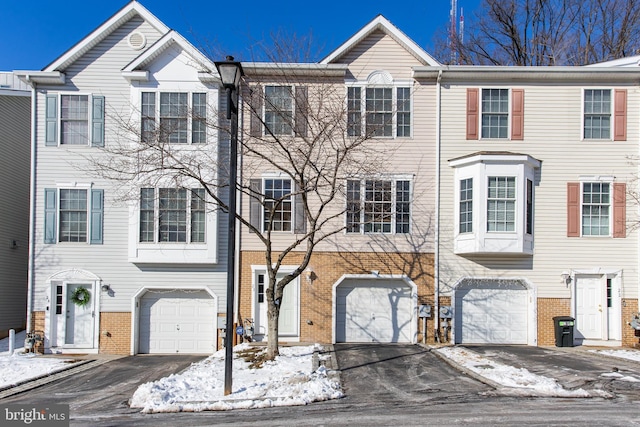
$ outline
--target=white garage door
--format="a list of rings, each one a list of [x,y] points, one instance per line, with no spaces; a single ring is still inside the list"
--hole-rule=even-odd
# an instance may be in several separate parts
[[[528,291],[518,281],[482,281],[456,289],[455,321],[456,343],[517,344],[528,344]]]
[[[413,318],[412,288],[403,281],[386,281],[382,280],[364,281],[354,281],[343,282],[337,287],[336,328],[336,342],[370,342],[393,343],[400,342],[405,343],[412,342]]]
[[[216,311],[214,301],[206,291],[193,291],[183,292],[177,291],[168,293],[157,293],[149,292],[141,298],[140,311],[139,352],[160,354],[167,353],[212,354],[216,349]]]

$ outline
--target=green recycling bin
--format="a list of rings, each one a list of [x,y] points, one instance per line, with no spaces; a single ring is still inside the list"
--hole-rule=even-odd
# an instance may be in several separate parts
[[[574,334],[575,318],[568,316],[557,316],[553,317],[555,329],[555,347],[574,347]]]

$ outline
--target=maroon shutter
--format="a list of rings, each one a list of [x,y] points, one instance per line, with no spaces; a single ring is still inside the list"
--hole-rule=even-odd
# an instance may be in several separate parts
[[[626,238],[626,183],[613,183],[613,236],[615,238]]]
[[[512,89],[512,117],[511,140],[524,140],[524,89]]]
[[[479,88],[468,88],[467,93],[466,136],[466,140],[477,140],[479,137]]]
[[[626,141],[627,137],[627,116],[626,112],[627,108],[627,90],[624,89],[614,90],[614,141]]]
[[[580,237],[580,183],[567,183],[567,237]]]

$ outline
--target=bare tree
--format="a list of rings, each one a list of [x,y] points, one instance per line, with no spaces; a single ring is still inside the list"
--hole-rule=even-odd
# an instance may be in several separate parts
[[[484,0],[479,11],[466,21],[465,42],[450,43],[446,46],[455,46],[459,51],[457,55],[460,64],[489,65],[545,66],[550,65],[584,65],[619,58],[636,53],[640,45],[640,4],[633,0]],[[451,57],[440,40],[438,56],[442,58]]]
[[[268,358],[274,358],[279,352],[279,315],[285,287],[303,273],[318,245],[344,230],[346,179],[384,172],[382,158],[394,150],[393,143],[374,141],[380,130],[391,124],[384,122],[366,125],[355,122],[345,100],[344,68],[314,64],[245,63],[246,76],[241,93],[240,107],[239,151],[241,155],[241,176],[235,186],[228,179],[229,122],[218,111],[226,112],[225,97],[221,97],[218,108],[206,112],[182,108],[172,120],[157,120],[136,109],[129,115],[108,110],[110,121],[117,122],[118,134],[108,139],[100,154],[91,158],[92,169],[100,176],[121,184],[119,198],[137,203],[142,199],[141,188],[173,188],[191,191],[191,197],[207,202],[210,210],[216,209],[226,213],[229,190],[239,192],[252,208],[236,214],[237,219],[264,250],[264,263],[268,279],[265,292],[268,309]],[[219,144],[180,144],[176,140],[188,120],[220,135]],[[267,188],[260,185],[264,172],[285,178],[288,184]],[[280,275],[283,263],[293,259],[297,268]]]

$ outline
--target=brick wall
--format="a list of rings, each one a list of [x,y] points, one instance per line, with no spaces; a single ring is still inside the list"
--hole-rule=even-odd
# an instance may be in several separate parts
[[[131,312],[100,312],[100,325],[99,352],[102,353],[124,355],[130,354],[131,346]]]
[[[622,346],[633,347],[640,347],[640,336],[636,336],[636,331],[626,323],[631,321],[634,315],[638,313],[638,299],[623,299],[622,304]]]
[[[45,311],[37,311],[31,313],[31,319],[32,331],[36,331],[44,333],[45,327]],[[40,353],[44,353],[44,341],[35,347],[36,352]]]
[[[433,276],[433,254],[397,253],[357,253],[325,252],[313,254],[310,265],[314,272],[314,278],[310,283],[304,276],[300,278],[300,341],[307,342],[331,343],[332,339],[332,304],[333,286],[344,274],[369,274],[373,270],[378,270],[380,275],[405,274],[417,284],[418,304],[433,304],[434,295]],[[252,287],[252,265],[265,265],[264,252],[251,252],[245,251],[240,256],[239,318],[252,317],[251,307]],[[302,258],[302,253],[293,253],[284,260],[283,265],[298,265]],[[428,333],[428,340],[433,340],[433,330]],[[422,340],[422,330],[418,329],[418,337]],[[420,329],[422,323],[416,319]],[[432,329],[433,323],[427,329]]]
[[[537,321],[537,337],[539,346],[555,346],[555,329],[553,317],[558,316],[571,316],[570,299],[556,298],[538,298],[537,302],[538,306]]]

